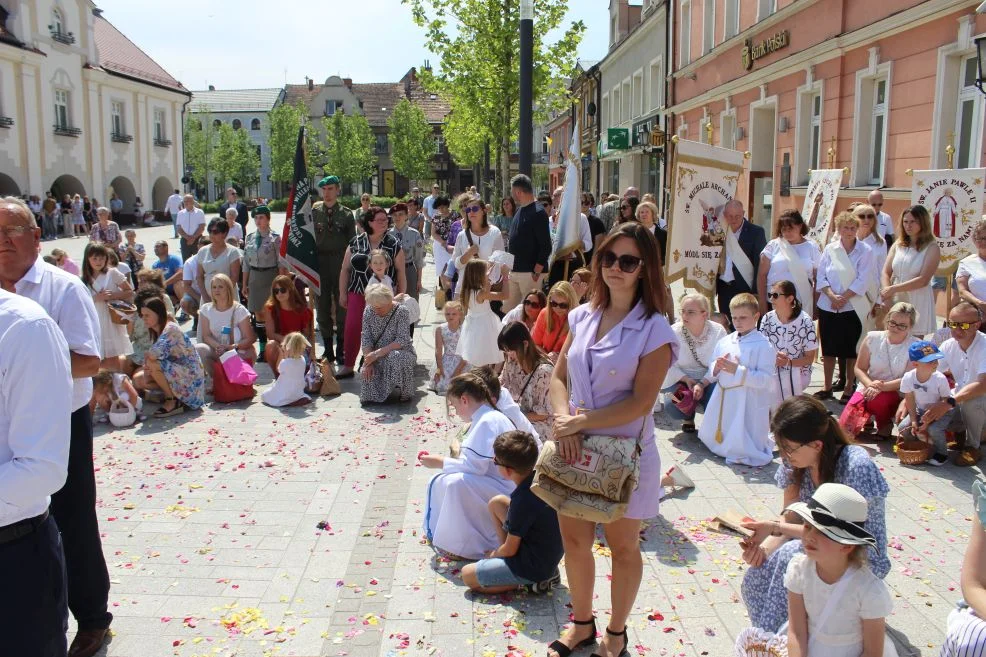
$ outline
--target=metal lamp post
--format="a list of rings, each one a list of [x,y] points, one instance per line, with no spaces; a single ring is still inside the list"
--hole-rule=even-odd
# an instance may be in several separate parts
[[[519,172],[530,177],[532,171],[533,141],[533,23],[534,11],[533,0],[520,0],[520,33],[519,110]]]
[[[985,95],[986,95],[986,70],[986,36],[975,39],[977,53],[978,73],[976,83],[977,88]]]

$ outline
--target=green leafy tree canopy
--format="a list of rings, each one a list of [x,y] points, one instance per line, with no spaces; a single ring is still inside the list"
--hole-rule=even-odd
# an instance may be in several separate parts
[[[398,173],[414,181],[429,180],[435,176],[431,162],[435,152],[435,140],[432,127],[428,122],[423,110],[406,98],[402,98],[395,107],[388,121],[391,158]]]
[[[332,117],[323,117],[325,162],[323,172],[338,176],[343,183],[356,183],[371,177],[376,170],[377,160],[375,153],[375,137],[365,117],[358,114],[345,114],[341,112],[335,112]]]

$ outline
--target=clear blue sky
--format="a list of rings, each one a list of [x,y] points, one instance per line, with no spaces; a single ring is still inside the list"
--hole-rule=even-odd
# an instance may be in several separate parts
[[[204,89],[210,83],[219,89],[277,87],[286,83],[303,83],[306,75],[320,82],[332,74],[352,78],[359,83],[398,81],[411,66],[420,66],[426,58],[435,66],[438,59],[427,50],[423,31],[413,24],[409,8],[397,0],[187,0],[153,3],[144,0],[95,0],[105,17],[189,89]],[[608,0],[569,0],[569,21],[581,20],[588,26],[580,50],[580,57],[600,60],[607,50]],[[335,37],[326,44],[326,34]]]

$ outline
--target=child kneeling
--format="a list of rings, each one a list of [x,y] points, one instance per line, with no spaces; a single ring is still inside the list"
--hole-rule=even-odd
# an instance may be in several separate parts
[[[311,346],[307,339],[300,332],[292,332],[285,336],[281,348],[281,358],[277,365],[278,377],[269,388],[262,393],[261,398],[266,405],[277,407],[302,405],[309,402],[310,398],[305,392],[306,381],[305,377],[307,365],[305,355]]]
[[[497,495],[489,501],[489,508],[501,540],[501,546],[490,553],[487,558],[465,566],[462,571],[463,580],[472,590],[491,594],[505,592],[525,587],[532,593],[545,593],[560,582],[558,567],[564,552],[556,512],[530,490],[538,453],[536,441],[531,434],[520,431],[509,431],[498,436],[493,444],[494,460],[500,474],[517,485],[511,496]]]

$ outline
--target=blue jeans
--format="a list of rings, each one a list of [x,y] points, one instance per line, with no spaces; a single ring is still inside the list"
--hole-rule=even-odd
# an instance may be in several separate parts
[[[933,443],[935,453],[940,454],[947,454],[947,439],[945,434],[955,416],[956,409],[952,409],[928,426],[928,434]],[[912,439],[918,439],[916,434],[910,431],[911,426],[910,415],[904,417],[898,427],[901,436],[909,435]],[[923,412],[918,412],[918,422],[920,423]]]
[[[507,586],[514,586],[521,587],[534,583],[532,581],[514,574],[503,558],[487,558],[476,562],[475,574],[478,582],[484,588]]]
[[[697,402],[695,411],[688,415],[679,410],[669,399],[664,405],[664,412],[672,419],[687,421],[693,421],[699,408],[704,412],[709,400],[710,400],[717,383],[711,382],[704,390],[702,398]],[[669,395],[674,392],[677,386],[677,382],[676,383],[661,391]]]

